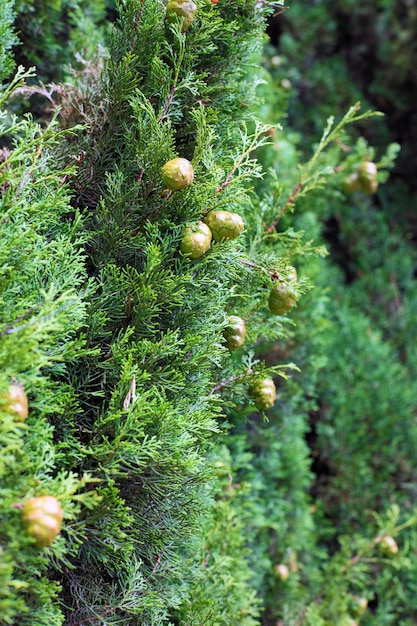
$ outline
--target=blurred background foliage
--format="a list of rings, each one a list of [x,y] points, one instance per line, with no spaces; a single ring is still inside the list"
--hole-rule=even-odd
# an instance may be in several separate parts
[[[302,372],[295,378],[303,391],[300,403],[311,465],[309,492],[313,501],[309,518],[304,507],[304,531],[314,524],[315,547],[304,551],[306,534],[301,532],[304,569],[296,589],[280,586],[284,605],[265,619],[264,624],[273,624],[274,615],[282,620],[277,624],[344,624],[343,610],[332,612],[343,596],[344,582],[333,568],[346,546],[353,550],[358,536],[368,536],[377,516],[393,505],[401,508],[400,518],[416,508],[416,376],[415,331],[417,202],[416,177],[416,108],[417,70],[414,62],[417,31],[416,4],[404,1],[356,2],[327,0],[306,5],[297,2],[269,21],[269,38],[264,55],[265,81],[261,111],[268,122],[283,124],[274,136],[275,152],[263,155],[280,180],[291,180],[296,188],[298,161],[310,158],[313,144],[319,140],[328,117],[339,119],[354,102],[385,114],[355,125],[338,147],[341,152],[340,162],[318,191],[295,202],[294,225],[309,232],[316,242],[325,243],[330,255],[324,259],[308,260],[303,268],[316,286],[298,305],[292,353]],[[373,583],[352,570],[350,584],[369,596],[370,607],[360,619],[361,624],[411,625],[416,621],[415,588],[417,572],[411,562],[416,549],[416,532],[409,529],[403,533],[403,546],[411,559],[394,572],[375,568]],[[375,195],[343,192],[342,180],[364,158],[378,163],[380,185]],[[305,583],[315,601],[297,613],[297,597]],[[281,550],[297,548],[297,532],[290,543],[282,538]],[[283,394],[293,407],[297,396],[287,387]]]
[[[357,2],[346,0],[311,2],[308,7],[297,2],[291,4],[289,10],[271,20],[270,27],[271,42],[278,48],[282,63],[288,63],[287,77],[292,83],[291,103],[289,110],[291,125],[303,130],[305,138],[318,135],[322,126],[322,114],[334,114],[337,109],[344,110],[356,96],[386,115],[384,125],[367,125],[360,129],[374,145],[383,146],[389,141],[398,141],[402,148],[395,173],[415,188],[416,184],[415,174],[417,162],[415,148],[417,129],[417,114],[415,104],[417,92],[417,69],[414,61],[416,53],[417,6],[408,0],[384,0]]]

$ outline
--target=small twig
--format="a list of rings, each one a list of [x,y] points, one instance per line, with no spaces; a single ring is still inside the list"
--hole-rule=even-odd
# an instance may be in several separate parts
[[[269,275],[272,279],[277,280],[281,279],[280,278],[279,274],[275,271],[268,270],[263,267],[252,262],[244,259],[241,259],[241,263],[245,265],[253,268],[263,272]]]
[[[142,0],[141,5],[141,7],[138,15],[136,19],[134,20],[133,25],[134,37],[136,37],[138,28],[141,20],[144,8],[145,2],[145,0]],[[132,41],[131,48],[132,50],[133,48],[133,43]]]
[[[361,549],[355,556],[350,559],[349,560],[349,565],[353,565],[354,564],[360,560],[364,552]],[[342,572],[346,572],[347,570],[347,566],[345,566],[342,568]]]
[[[338,135],[345,125],[369,117],[369,114],[360,115],[356,115],[360,108],[360,104],[356,102],[349,110],[342,120],[333,128],[333,116],[327,120],[327,125],[324,131],[321,139],[312,157],[308,163],[303,173],[300,181],[294,189],[290,197],[281,209],[278,215],[267,229],[267,233],[273,231],[275,227],[289,206],[291,206],[298,194],[306,183],[318,160],[321,154],[331,142],[337,140]]]
[[[365,549],[359,550],[357,554],[348,560],[349,565],[353,565],[359,561],[360,561],[366,552],[373,549],[373,546],[378,544],[382,538],[383,537],[379,536],[375,538],[376,539],[372,542],[373,543],[368,545],[367,549]],[[345,566],[342,568],[342,572],[346,572],[349,566]],[[368,561],[370,559],[368,558],[367,558],[362,559]],[[372,558],[371,561],[372,563]]]
[[[154,574],[157,570],[161,562],[161,555],[158,555],[157,560],[153,569],[151,573],[152,574]]]
[[[289,6],[282,6],[280,10],[275,13],[274,13],[272,17],[276,17],[282,14],[290,8]]]
[[[128,410],[131,403],[131,402],[135,402],[137,398],[136,395],[136,379],[135,375],[133,375],[130,386],[129,390],[124,400],[123,405],[124,410]]]
[[[157,121],[158,121],[159,124],[164,118],[165,117],[177,89],[176,85],[174,85],[169,96],[161,113]]]
[[[180,48],[178,54],[174,77],[173,80],[173,86],[169,95],[162,111],[157,121],[160,123],[164,119],[171,104],[178,87],[179,77],[181,66],[184,58],[185,48],[185,41],[183,38],[180,42]]]
[[[37,319],[37,318],[31,320],[25,324],[18,326],[14,326],[10,325],[0,332],[0,337],[4,335],[9,335],[26,329],[27,328],[43,322],[50,319],[60,311],[65,310],[76,302],[76,300],[70,300],[57,308],[55,311],[52,311]],[[23,319],[35,311],[37,309],[33,308],[21,315],[16,321]]]
[[[112,607],[107,607],[104,613],[101,614],[101,615],[89,618],[79,621],[70,623],[69,626],[81,626],[79,625],[90,623],[94,621],[97,621],[113,612],[116,610]]]
[[[14,95],[21,94],[27,97],[29,97],[35,94],[40,95],[44,97],[55,107],[58,105],[52,96],[57,91],[60,95],[63,91],[63,86],[52,83],[48,83],[48,84],[36,86],[31,86],[23,85],[14,91]]]
[[[211,550],[207,555],[202,565],[202,569],[206,569],[207,566],[211,555]]]
[[[233,376],[215,386],[212,391],[211,393],[214,393],[221,390],[230,384],[234,382],[242,379],[252,375],[254,373],[252,369],[248,369],[245,373],[238,376]]]
[[[175,190],[164,189],[160,197],[165,196],[165,201],[170,201],[173,196],[175,192],[173,191]]]
[[[287,209],[292,205],[296,197],[301,190],[303,186],[303,182],[299,182],[294,189],[291,195],[285,204],[284,204],[279,213],[268,228],[267,227],[267,232],[272,232],[284,214]]]
[[[146,201],[153,189],[153,180],[151,179],[148,184],[145,191],[143,200],[144,199]]]
[[[247,150],[242,154],[238,160],[233,166],[225,180],[216,190],[216,194],[220,193],[230,182],[234,174],[237,169],[242,163],[246,156],[252,152],[253,148],[253,143],[251,143],[251,144]]]
[[[7,329],[0,332],[0,337],[4,335],[11,334],[14,332],[16,332],[22,328],[26,327],[28,325],[22,326],[24,327],[17,328],[16,326],[10,325],[5,328]],[[36,309],[37,308],[33,307],[27,311],[16,318],[15,323],[24,319],[33,313]]]

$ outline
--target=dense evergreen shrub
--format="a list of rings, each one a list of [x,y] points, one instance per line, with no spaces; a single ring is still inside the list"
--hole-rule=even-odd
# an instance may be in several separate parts
[[[193,23],[183,32],[181,19],[166,20],[165,1],[119,0],[114,26],[105,25],[104,15],[114,20],[113,5],[102,3],[16,3],[21,38],[41,23],[39,41],[27,36],[24,54],[38,65],[42,77],[58,81],[46,87],[21,70],[2,90],[3,126],[0,177],[3,220],[0,347],[2,399],[12,381],[23,384],[29,399],[29,418],[19,423],[3,402],[1,429],[1,507],[6,513],[0,524],[0,619],[6,624],[266,625],[347,626],[354,624],[355,595],[370,601],[360,624],[410,626],[415,620],[415,569],[410,548],[414,540],[414,360],[410,339],[414,329],[413,262],[400,232],[394,233],[371,197],[341,192],[342,177],[365,159],[376,159],[373,147],[345,131],[353,121],[359,130],[371,115],[360,113],[347,89],[345,112],[326,122],[329,111],[317,107],[316,124],[326,131],[313,149],[287,114],[291,91],[284,61],[270,49],[260,69],[266,19],[274,8],[271,2],[200,0]],[[180,251],[184,228],[192,228],[213,209],[239,213],[246,230],[234,240],[215,241],[201,258],[189,258]],[[56,496],[65,511],[61,532],[48,548],[39,548],[22,522],[22,506],[30,496]],[[161,167],[176,156],[191,161],[194,181],[179,192],[165,187]],[[286,317],[271,315],[268,295],[276,279],[296,289],[297,301]],[[0,19],[4,33],[0,72],[5,80],[11,72],[12,4],[7,2]],[[265,415],[250,392],[253,381],[273,377],[278,399]],[[224,336],[232,315],[246,321],[245,344],[231,351]],[[42,117],[42,127],[30,117],[11,117],[21,95],[37,94],[31,110]],[[398,149],[394,146],[378,157],[379,183],[385,181]],[[385,534],[394,537],[401,549],[390,559],[380,548]],[[325,229],[338,235],[326,238],[332,255],[325,259]],[[74,50],[88,37],[81,63]],[[73,59],[75,71],[62,68]]]
[[[371,196],[358,192],[350,194],[343,191],[343,178],[365,159],[374,160],[378,165],[380,184],[388,179],[383,168],[392,166],[398,146],[392,144],[386,155],[370,147],[364,139],[350,137],[340,145],[343,155],[328,186],[306,200],[300,198],[296,204],[295,226],[319,229],[329,248],[331,257],[320,263],[315,282],[327,300],[320,323],[314,325],[314,331],[300,334],[300,350],[314,359],[320,370],[310,391],[317,404],[310,411],[310,426],[307,437],[311,450],[314,478],[310,491],[316,500],[317,539],[330,557],[324,567],[309,573],[309,591],[317,584],[316,572],[333,573],[335,584],[325,577],[316,589],[319,605],[307,610],[311,623],[339,623],[333,611],[343,595],[343,586],[332,568],[355,543],[357,534],[370,537],[375,518],[392,505],[399,506],[399,521],[404,521],[415,506],[414,480],[415,416],[414,406],[415,388],[413,345],[415,277],[415,258],[413,221],[409,209],[413,202],[413,191],[397,180],[390,181]],[[270,48],[265,62],[276,84],[287,90],[293,85],[287,122],[293,131],[296,144],[305,154],[311,134],[319,138],[321,120],[337,110],[342,112],[348,101],[371,99],[368,88],[361,94],[361,80],[354,84],[355,66],[346,65],[340,35],[342,27],[365,51],[370,43],[368,36],[357,36],[358,30],[345,28],[348,20],[338,22],[335,17],[340,4],[314,6],[313,16],[296,7],[287,14],[285,27],[276,49]],[[359,586],[372,602],[359,622],[367,624],[412,624],[415,620],[413,589],[414,572],[410,562],[402,561],[397,574],[374,571],[375,580]],[[359,124],[353,134],[364,131],[382,147],[389,137],[384,119],[365,127]],[[414,530],[406,529],[400,543],[406,553],[416,540]],[[368,4],[350,14],[349,21],[354,21],[374,9]],[[408,56],[393,60],[389,72],[399,63],[408,64]],[[305,297],[303,303],[314,307],[315,295]],[[399,159],[396,174],[407,180]],[[357,585],[356,574],[352,569],[349,583]],[[384,3],[385,17],[392,9],[392,3]],[[392,588],[389,592],[384,581],[392,577]],[[393,43],[391,39],[385,38],[386,49]],[[400,155],[409,149],[402,145]],[[297,323],[298,334],[303,324]],[[363,65],[355,67],[359,74]],[[361,561],[353,556],[352,563]]]
[[[255,375],[285,376],[288,368],[282,361],[268,368],[253,355],[256,339],[284,336],[287,320],[269,314],[266,301],[274,278],[287,276],[286,266],[303,246],[301,239],[286,252],[286,239],[264,234],[264,222],[272,223],[277,207],[257,201],[250,182],[262,172],[252,153],[267,140],[267,126],[252,123],[251,105],[256,100],[251,80],[244,80],[245,64],[261,48],[265,7],[242,1],[222,7],[202,2],[194,26],[184,35],[178,20],[168,25],[161,1],[121,3],[108,59],[101,62],[88,74],[75,75],[77,83],[59,92],[63,128],[78,120],[88,124],[69,137],[48,125],[44,133],[28,118],[5,127],[4,190],[4,202],[10,202],[16,214],[7,234],[26,264],[7,251],[4,271],[22,274],[22,284],[34,282],[35,293],[17,290],[24,300],[17,306],[10,293],[4,301],[14,315],[3,313],[5,366],[3,388],[13,379],[24,384],[29,396],[30,418],[17,428],[21,437],[13,450],[13,463],[18,467],[18,449],[27,450],[27,471],[18,481],[10,463],[2,542],[7,545],[13,518],[13,540],[8,550],[3,619],[10,623],[75,623],[98,620],[104,623],[171,623],[254,624],[259,611],[242,530],[248,519],[238,485],[236,501],[229,495],[235,463],[222,445],[220,434],[229,428],[219,392],[224,390],[228,405],[248,414],[255,410],[246,392]],[[248,227],[239,240],[215,243],[203,259],[194,261],[179,253],[182,231],[214,208],[238,211]],[[63,530],[50,548],[39,551],[22,524],[19,510],[29,495],[54,495],[64,504]],[[163,189],[161,167],[178,154],[194,162],[195,183],[177,194]],[[248,320],[248,341],[239,355],[231,355],[222,336],[230,314],[238,312]],[[33,257],[13,234],[20,221],[48,244],[35,241]],[[36,199],[21,194],[21,184],[13,185],[8,163],[22,163],[15,176]],[[32,173],[39,162],[45,171],[32,185]],[[16,340],[21,342],[25,359],[19,359]],[[13,87],[4,92],[4,104],[9,103]],[[8,187],[17,189],[19,202],[15,202]],[[9,414],[8,429],[17,429]],[[84,263],[79,248],[86,243]],[[26,93],[20,80],[13,86]],[[35,569],[44,579],[32,578]],[[42,95],[43,87],[32,89]]]
[[[1,322],[0,345],[2,402],[1,406],[1,523],[0,606],[1,624],[62,624],[62,612],[54,602],[59,588],[54,576],[48,577],[48,568],[53,560],[57,569],[63,568],[71,554],[75,554],[83,538],[82,508],[89,506],[95,497],[85,488],[89,481],[87,475],[64,468],[55,441],[53,422],[76,413],[79,402],[67,376],[69,364],[86,351],[85,339],[80,331],[87,318],[85,298],[89,290],[82,248],[87,236],[81,233],[82,221],[77,213],[70,222],[64,218],[71,209],[68,181],[74,170],[57,162],[56,150],[63,137],[55,119],[43,130],[29,118],[19,120],[2,113],[2,144],[0,170],[2,229],[1,258]],[[68,528],[66,542],[61,538],[47,551],[37,550],[22,528],[20,509],[22,502],[30,496],[48,494],[58,497],[64,509]],[[7,396],[10,383],[22,385],[29,399],[29,417],[23,422],[8,410]],[[25,79],[21,71],[1,95],[1,107]]]

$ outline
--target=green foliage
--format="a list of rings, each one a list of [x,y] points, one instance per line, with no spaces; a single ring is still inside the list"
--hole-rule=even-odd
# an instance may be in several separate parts
[[[367,597],[371,604],[360,620],[361,624],[409,624],[415,622],[414,587],[415,573],[408,546],[414,544],[415,530],[406,522],[416,504],[413,485],[415,436],[413,401],[415,394],[413,345],[415,277],[415,256],[412,221],[404,219],[413,197],[403,184],[386,182],[399,150],[398,143],[377,151],[362,137],[353,136],[366,129],[360,121],[353,133],[344,133],[320,155],[321,169],[314,188],[304,199],[299,183],[306,169],[297,170],[299,152],[312,152],[308,142],[313,132],[319,147],[322,122],[337,110],[340,117],[352,101],[365,100],[359,88],[346,79],[348,71],[342,57],[333,53],[323,57],[340,39],[331,17],[337,12],[323,2],[308,13],[296,6],[293,23],[281,37],[278,52],[269,48],[265,62],[280,101],[287,98],[289,80],[295,86],[288,119],[277,116],[273,93],[267,92],[263,111],[269,122],[290,124],[294,135],[277,132],[273,140],[278,152],[261,155],[268,165],[273,165],[288,203],[280,225],[285,228],[289,208],[294,211],[293,224],[329,247],[330,257],[322,260],[305,259],[296,264],[299,274],[307,270],[316,290],[306,294],[295,311],[295,332],[291,343],[293,359],[302,371],[295,376],[310,401],[303,416],[312,461],[309,490],[314,500],[314,528],[296,555],[301,573],[294,586],[280,582],[282,602],[278,607],[270,600],[264,624],[280,618],[284,624],[348,624],[349,595],[358,594]],[[348,195],[342,191],[342,180],[366,159],[377,163],[379,187],[376,195],[369,197],[359,191]],[[393,532],[396,526],[399,530],[400,554],[392,561],[381,562],[373,542],[380,532]],[[384,121],[366,127],[382,146],[388,135]],[[392,515],[387,523],[386,511],[394,505]],[[364,5],[360,12],[363,17],[370,6]],[[357,19],[358,11],[352,11],[352,19]]]
[[[259,66],[266,20],[274,4],[252,0],[200,1],[193,24],[183,33],[181,19],[167,20],[161,0],[118,0],[115,25],[104,24],[113,7],[103,2],[35,2],[15,4],[23,40],[39,27],[43,37],[26,51],[43,76],[61,80],[78,47],[88,40],[81,63],[65,85],[23,84],[36,78],[22,69],[2,93],[3,118],[0,184],[4,232],[0,252],[1,303],[0,308],[0,389],[14,381],[24,384],[29,400],[29,418],[19,424],[3,409],[0,430],[1,505],[0,614],[4,624],[106,624],[242,626],[350,625],[354,595],[370,601],[360,624],[410,626],[416,618],[415,571],[411,547],[416,536],[413,398],[416,363],[411,338],[415,330],[414,258],[398,224],[389,218],[390,192],[378,189],[378,200],[360,191],[348,197],[341,189],[343,177],[366,160],[376,161],[379,184],[386,182],[399,148],[394,144],[378,152],[359,134],[376,114],[360,110],[358,89],[353,98],[339,59],[325,75],[344,85],[342,112],[337,96],[295,125],[291,97],[286,58],[268,49],[263,70]],[[28,497],[46,494],[57,497],[65,510],[62,531],[50,547],[40,551],[24,531],[19,508]],[[188,258],[180,249],[184,227],[192,227],[215,209],[239,214],[246,227],[236,239],[215,241],[199,259]],[[192,184],[178,191],[165,189],[161,167],[176,156],[190,160],[195,171]],[[291,284],[296,302],[286,316],[269,314],[268,297],[276,280]],[[275,406],[267,412],[258,411],[249,393],[254,380],[273,377],[278,392]],[[30,106],[44,121],[10,116],[20,95],[47,96],[49,111],[37,101]],[[245,320],[245,342],[231,352],[224,336],[232,315]],[[10,70],[8,51],[14,43],[12,6],[6,5],[3,55],[4,78]],[[384,534],[396,538],[399,554],[389,559],[378,547]],[[333,21],[319,27],[321,45],[331,49]],[[310,78],[319,91],[323,86],[318,65]],[[287,566],[288,578],[279,577],[279,564]],[[293,66],[290,81],[302,80]],[[295,41],[287,36],[286,56]],[[313,129],[315,146],[305,131]]]
[[[19,35],[20,43],[16,49],[16,61],[26,67],[36,65],[39,77],[44,81],[53,80],[58,81],[63,79],[68,71],[68,65],[74,65],[76,60],[88,58],[96,54],[98,45],[102,44],[104,32],[108,30],[106,23],[106,16],[114,7],[114,0],[51,0],[47,2],[40,0],[15,0],[15,9],[17,16],[15,27]]]
[[[250,80],[245,78],[244,64],[261,48],[264,17],[257,3],[240,0],[220,8],[204,2],[192,27],[182,34],[179,22],[167,24],[162,2],[121,2],[108,56],[92,69],[75,76],[75,83],[59,90],[62,126],[68,128],[70,119],[89,123],[75,138],[63,131],[55,151],[58,162],[75,164],[44,176],[62,181],[61,194],[68,193],[67,183],[77,192],[69,207],[69,196],[62,195],[61,212],[57,206],[45,250],[50,263],[40,275],[75,301],[71,330],[66,329],[66,298],[63,305],[61,326],[46,326],[48,341],[63,341],[47,355],[58,353],[60,367],[30,359],[28,366],[39,367],[39,406],[46,407],[50,478],[44,489],[58,496],[56,480],[66,481],[69,499],[72,471],[98,482],[92,493],[80,482],[82,508],[72,510],[78,516],[73,526],[66,524],[51,550],[49,578],[59,580],[61,588],[61,614],[52,598],[45,610],[55,611],[57,622],[99,619],[104,623],[160,624],[180,620],[191,623],[255,624],[259,612],[243,532],[246,522],[242,501],[230,499],[225,483],[216,479],[217,448],[229,426],[219,391],[225,391],[229,405],[249,414],[254,408],[248,399],[248,386],[256,373],[287,377],[285,362],[268,367],[253,354],[257,338],[285,336],[287,320],[270,318],[266,302],[273,277],[304,244],[299,238],[285,257],[286,238],[271,237],[265,241],[263,219],[273,220],[273,208],[259,203],[250,186],[263,173],[251,155],[267,141],[264,124],[253,124],[251,106],[257,98]],[[227,207],[258,226],[232,241],[218,242],[196,263],[179,252],[182,228],[204,217],[209,210]],[[178,154],[193,161],[195,182],[183,191],[166,194],[161,176],[162,165]],[[250,339],[233,361],[222,334],[235,308],[250,321]],[[56,121],[41,134],[27,137],[17,153],[36,145],[34,166],[23,161],[31,173]],[[68,250],[69,231],[75,235],[74,246],[85,244],[88,258],[79,262],[75,275],[58,262],[76,263]],[[46,394],[49,366],[57,398],[51,407]],[[35,327],[20,329],[25,342],[36,342]],[[30,257],[26,260],[32,271],[46,261]],[[61,320],[40,307],[40,320]],[[27,301],[14,313],[18,317],[32,311]],[[29,203],[25,195],[18,206],[24,215]],[[41,220],[44,205],[30,215]],[[31,437],[35,458],[45,467]],[[25,610],[22,604],[13,608],[17,616]],[[36,233],[43,234],[43,224],[36,224]],[[32,390],[29,376],[21,380]],[[78,88],[87,75],[88,87]],[[219,541],[225,532],[229,542]]]
[[[93,235],[90,246],[91,265],[99,287],[90,311],[99,322],[91,336],[92,345],[100,347],[100,359],[89,359],[83,364],[85,398],[90,397],[98,385],[102,390],[94,405],[85,406],[85,444],[92,449],[87,468],[115,482],[133,516],[128,529],[129,543],[125,543],[117,561],[106,559],[106,569],[96,569],[109,538],[109,528],[99,531],[93,550],[81,553],[70,581],[79,599],[73,609],[80,620],[92,616],[91,605],[104,614],[112,597],[108,620],[137,618],[146,623],[165,623],[169,615],[182,615],[184,620],[209,620],[213,623],[253,623],[257,605],[249,588],[250,573],[242,551],[241,525],[228,500],[214,504],[215,484],[208,490],[214,468],[205,459],[217,439],[214,433],[222,427],[221,404],[215,388],[229,378],[243,380],[236,388],[234,402],[245,400],[251,373],[263,367],[249,356],[233,365],[222,335],[229,311],[237,306],[252,316],[252,345],[265,319],[267,288],[271,281],[268,271],[256,268],[257,256],[248,257],[244,247],[251,237],[216,243],[197,263],[179,254],[182,227],[198,220],[210,209],[237,208],[244,219],[253,212],[252,197],[246,182],[262,172],[248,155],[266,140],[261,125],[250,131],[240,113],[244,88],[215,89],[210,80],[215,67],[220,83],[239,86],[240,65],[233,61],[235,38],[248,57],[258,45],[263,21],[250,19],[243,2],[238,4],[241,11],[230,13],[206,3],[185,36],[177,23],[166,25],[162,4],[132,2],[120,7],[120,20],[114,38],[105,77],[108,122],[100,137],[91,136],[92,145],[100,141],[100,159],[93,163],[88,152],[80,170],[80,181],[87,169],[101,197],[85,194],[94,213],[89,225]],[[180,192],[165,194],[161,177],[161,166],[178,154],[192,161],[195,173],[194,183]],[[131,563],[138,563],[146,584],[134,602],[125,603],[125,577],[138,576]],[[227,527],[231,543],[222,547],[212,545]],[[282,333],[282,322],[268,322],[270,336]],[[196,582],[201,581],[203,592],[189,608]],[[217,557],[201,571],[207,552],[213,549]],[[94,571],[87,594],[83,571]],[[219,598],[220,563],[224,582]],[[214,44],[222,35],[222,54]],[[248,103],[254,96],[247,83]],[[270,251],[268,264],[278,254]],[[220,524],[219,531],[206,526]],[[75,601],[67,594],[67,606]]]
[[[68,220],[71,198],[67,180],[73,171],[70,167],[57,166],[56,151],[64,136],[54,119],[43,131],[32,119],[11,118],[3,110],[0,129],[2,146],[0,167],[1,209],[3,226],[0,257],[1,305],[0,355],[1,389],[5,390],[11,380],[23,384],[29,397],[29,418],[23,423],[16,422],[6,410],[2,409],[0,427],[1,452],[0,463],[0,494],[2,513],[0,531],[2,554],[0,569],[0,603],[2,624],[62,624],[62,613],[56,601],[59,583],[47,575],[51,559],[58,571],[68,564],[69,555],[76,552],[84,537],[82,510],[94,504],[94,492],[84,491],[91,478],[62,469],[54,442],[53,423],[73,414],[78,401],[71,386],[65,379],[68,364],[85,351],[85,342],[81,330],[86,318],[85,296],[89,289],[86,279],[82,249],[86,236],[82,234],[79,214]],[[32,495],[55,495],[63,505],[65,537],[59,537],[51,548],[39,551],[23,529],[19,509],[23,501]],[[20,71],[1,95],[2,108],[28,76]]]
[[[0,51],[0,83],[9,75],[13,68],[13,58],[11,52],[12,46],[18,41],[12,27],[14,17],[13,6],[13,0],[5,0],[0,7],[0,39],[2,43]]]

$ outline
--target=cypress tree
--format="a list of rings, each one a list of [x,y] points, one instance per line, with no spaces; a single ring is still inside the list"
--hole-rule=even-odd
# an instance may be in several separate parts
[[[278,89],[270,125],[258,120],[267,111],[259,86],[271,77],[259,67],[266,23],[274,3],[244,0],[167,3],[161,0],[118,0],[117,17],[105,46],[85,55],[65,84],[34,84],[34,74],[20,69],[2,91],[3,118],[0,177],[4,237],[1,246],[0,408],[1,412],[0,494],[5,515],[0,522],[0,615],[5,624],[99,624],[250,626],[261,623],[345,624],[354,591],[361,591],[374,572],[354,554],[374,558],[376,533],[396,533],[395,511],[372,527],[373,536],[341,537],[342,550],[330,556],[318,544],[309,493],[312,480],[305,436],[323,356],[326,295],[310,291],[309,275],[320,272],[318,257],[324,254],[316,215],[306,210],[294,220],[293,205],[307,197],[320,207],[315,190],[321,191],[339,163],[345,125],[368,118],[354,105],[337,125],[330,119],[310,161],[300,165],[294,138],[282,134],[286,95]],[[20,95],[48,96],[48,108],[57,108],[50,121],[13,116]],[[0,73],[5,80],[12,69],[10,51],[15,42],[11,1],[0,12],[0,26],[7,33],[0,58]],[[67,25],[74,41],[103,21],[103,2],[92,3],[93,22],[73,18],[86,5],[74,2]],[[28,417],[19,414],[9,398],[11,387],[28,399]],[[45,30],[46,48],[66,55],[59,45],[60,29]],[[62,15],[68,4],[59,2],[42,9]],[[187,5],[186,19],[170,9],[180,4]],[[377,584],[387,592],[383,568]],[[20,20],[34,3],[24,2]],[[39,48],[27,52],[29,60],[38,56]],[[53,507],[49,522],[45,502]]]
[[[119,16],[97,94],[105,109],[105,115],[93,101],[90,109],[100,113],[79,144],[86,154],[74,183],[80,208],[87,214],[91,237],[88,247],[90,271],[98,287],[91,301],[90,348],[98,351],[73,370],[73,379],[80,382],[77,392],[83,407],[81,439],[71,424],[71,450],[91,449],[82,467],[101,479],[102,505],[92,510],[94,533],[83,546],[68,582],[71,586],[71,615],[82,621],[97,612],[109,623],[138,619],[142,623],[168,623],[172,618],[182,623],[253,624],[257,603],[249,584],[250,572],[241,535],[241,521],[232,522],[233,506],[222,496],[224,477],[216,478],[217,444],[227,424],[219,391],[225,389],[230,402],[252,412],[254,406],[248,396],[248,385],[256,375],[283,375],[283,363],[267,371],[252,349],[259,336],[277,337],[284,332],[285,320],[271,317],[266,304],[274,278],[289,263],[287,255],[279,260],[278,242],[254,252],[264,239],[264,221],[272,222],[275,206],[260,210],[250,182],[262,173],[253,153],[267,141],[267,127],[253,120],[256,82],[245,67],[260,50],[267,7],[253,2],[236,2],[220,6],[200,2],[193,23],[184,32],[181,17],[167,20],[164,3],[134,1],[118,5]],[[213,241],[206,253],[196,260],[180,251],[184,228],[192,229],[214,209],[239,214],[247,226],[245,232],[233,240]],[[162,173],[165,164],[177,158],[186,159],[193,166],[193,182],[181,190],[165,189]],[[248,342],[239,355],[231,356],[223,336],[230,315],[237,313],[248,322]],[[97,529],[97,522],[110,507],[108,524]],[[230,537],[220,550],[217,544],[225,531]]]

